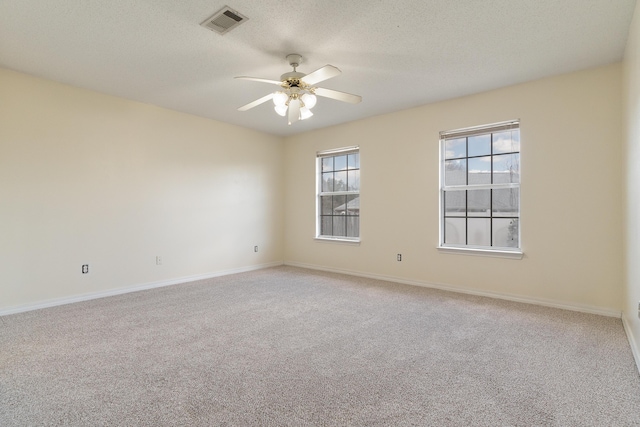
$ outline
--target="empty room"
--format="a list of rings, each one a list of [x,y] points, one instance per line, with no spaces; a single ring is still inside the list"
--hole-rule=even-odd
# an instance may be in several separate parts
[[[640,11],[635,0],[289,1],[173,1],[24,0],[0,3],[0,426],[55,425],[296,426],[640,426]]]

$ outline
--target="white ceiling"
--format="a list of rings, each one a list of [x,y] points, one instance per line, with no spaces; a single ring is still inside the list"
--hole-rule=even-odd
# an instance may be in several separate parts
[[[0,66],[80,87],[239,125],[276,135],[288,135],[549,76],[621,61],[636,0],[235,0],[5,0],[0,2]],[[362,103],[354,105],[320,97],[311,119],[288,126],[268,102],[244,113],[236,109],[278,88],[259,82],[235,80],[233,76],[251,76],[277,80],[282,73],[292,71],[284,57],[290,53],[300,53],[305,59],[297,71],[308,73],[329,63],[341,69],[343,74],[317,85],[363,96]],[[226,4],[250,19],[222,37],[198,25]]]

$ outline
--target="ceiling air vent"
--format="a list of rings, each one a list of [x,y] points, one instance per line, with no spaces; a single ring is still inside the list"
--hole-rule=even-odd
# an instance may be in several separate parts
[[[245,16],[227,6],[225,6],[209,18],[200,24],[201,26],[218,33],[222,35],[249,19]]]

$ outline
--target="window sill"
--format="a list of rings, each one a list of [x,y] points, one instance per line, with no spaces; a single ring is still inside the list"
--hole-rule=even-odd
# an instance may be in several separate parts
[[[522,259],[525,254],[521,251],[497,250],[470,248],[448,247],[438,246],[438,251],[442,253],[458,255],[464,255],[479,256],[499,258],[514,259]]]
[[[360,243],[360,239],[348,239],[344,238],[328,237],[319,236],[314,238],[316,241],[323,242],[332,242],[344,244],[359,245]]]

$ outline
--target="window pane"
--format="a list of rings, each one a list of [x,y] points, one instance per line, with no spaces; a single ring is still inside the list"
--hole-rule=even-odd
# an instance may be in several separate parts
[[[501,153],[520,152],[520,133],[519,128],[515,130],[496,133],[493,134],[493,154]]]
[[[466,219],[462,218],[445,218],[444,243],[447,244],[455,244],[466,245]]]
[[[344,237],[346,236],[346,217],[344,216],[334,216],[333,219],[333,236],[337,236]]]
[[[334,187],[333,191],[346,191],[347,189],[347,173],[346,171],[342,171],[340,172],[335,172],[334,175]]]
[[[489,217],[491,212],[491,190],[469,190],[467,194],[468,212],[468,216],[485,216]]]
[[[322,176],[322,192],[328,192],[333,191],[334,183],[333,174],[334,173],[331,172],[327,173],[323,173]]]
[[[353,191],[359,191],[360,187],[360,171],[358,170],[350,170],[347,172],[348,186],[348,190]]]
[[[322,159],[322,172],[326,172],[334,170],[333,169],[333,157],[325,157],[323,158]]]
[[[467,233],[468,245],[481,246],[490,246],[491,244],[490,235],[491,237],[491,218],[469,218],[467,221]]]
[[[452,159],[457,158],[466,157],[466,138],[461,138],[457,139],[445,140],[445,159]]]
[[[336,215],[344,215],[346,212],[346,196],[332,196],[333,200],[333,214]]]
[[[491,155],[491,137],[490,133],[485,135],[474,136],[468,138],[468,157],[476,156]]]
[[[346,217],[347,223],[347,237],[359,237],[359,226],[360,218],[356,216]]]
[[[347,155],[341,155],[343,156],[338,156],[334,157],[334,170],[338,171],[339,170],[345,170],[347,167]]]
[[[520,154],[504,154],[493,156],[493,183],[499,184],[506,183],[520,183]]]
[[[351,196],[346,196],[347,206],[346,204],[347,208],[346,214],[349,215],[359,215],[360,206],[359,205],[360,200],[359,195],[349,195]]]
[[[493,197],[492,204],[493,216],[519,216],[519,188],[511,188],[507,189],[497,189],[493,190]]]
[[[320,210],[322,215],[330,215],[333,213],[333,209],[332,196],[321,196],[321,206]]]
[[[332,221],[333,217],[331,216],[325,216],[321,217],[321,235],[328,236],[332,235],[333,229],[332,225]]]
[[[515,248],[519,247],[519,220],[517,219],[497,218],[493,220],[493,245],[496,247]]]
[[[348,157],[348,168],[351,169],[358,169],[360,168],[359,159],[359,153],[355,153],[353,154],[349,154]]]
[[[465,216],[466,210],[466,191],[444,191],[444,202],[445,216]]]
[[[483,157],[468,159],[469,178],[468,185],[485,184],[491,184],[491,155]]]
[[[445,162],[445,185],[466,185],[466,160],[450,160]]]

